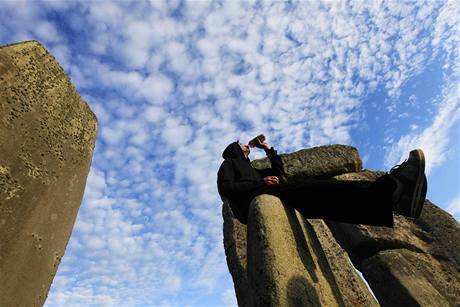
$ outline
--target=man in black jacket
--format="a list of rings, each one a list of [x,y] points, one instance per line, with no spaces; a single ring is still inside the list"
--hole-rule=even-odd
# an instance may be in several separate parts
[[[393,211],[414,218],[418,218],[421,212],[425,198],[427,186],[426,178],[424,172],[424,153],[419,149],[411,151],[408,160],[395,167],[388,173],[373,182],[363,181],[344,181],[328,179],[307,179],[294,184],[279,181],[284,178],[285,173],[282,161],[276,150],[264,141],[259,146],[264,149],[271,163],[271,168],[260,170],[253,168],[248,157],[250,152],[249,147],[236,141],[227,146],[222,155],[224,160],[219,169],[217,181],[219,194],[224,201],[228,201],[236,218],[245,223],[247,219],[249,204],[256,195],[269,194],[279,197],[284,203],[295,208],[306,218],[318,218],[358,224],[393,227]]]

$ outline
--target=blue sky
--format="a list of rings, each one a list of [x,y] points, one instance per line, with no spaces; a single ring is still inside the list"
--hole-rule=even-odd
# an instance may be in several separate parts
[[[68,246],[45,306],[236,306],[232,281],[226,266],[222,238],[221,202],[216,190],[216,175],[224,146],[237,139],[246,140],[263,131],[270,142],[281,153],[319,145],[339,143],[357,146],[366,168],[385,170],[405,159],[410,149],[419,147],[425,150],[429,185],[428,198],[460,219],[459,131],[460,101],[459,4],[455,1],[380,2],[376,1],[279,2],[259,1],[151,1],[1,1],[0,6],[0,45],[36,38],[55,56],[99,119],[98,137],[83,202]],[[263,157],[261,153],[253,151],[253,158]]]

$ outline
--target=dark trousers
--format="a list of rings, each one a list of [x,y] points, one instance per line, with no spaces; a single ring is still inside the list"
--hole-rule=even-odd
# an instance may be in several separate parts
[[[303,179],[302,182],[292,184],[288,183],[264,186],[253,193],[252,197],[263,194],[270,194],[278,197],[286,204],[293,207],[298,211],[306,218],[316,218],[356,224],[393,227],[393,207],[392,196],[396,186],[394,180],[388,175],[384,175],[374,182],[364,181],[345,181],[326,179]]]

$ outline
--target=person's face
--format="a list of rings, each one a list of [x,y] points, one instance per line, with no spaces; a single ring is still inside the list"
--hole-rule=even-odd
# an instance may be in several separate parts
[[[249,156],[250,150],[249,146],[247,145],[242,144],[238,142],[238,143],[246,158]]]

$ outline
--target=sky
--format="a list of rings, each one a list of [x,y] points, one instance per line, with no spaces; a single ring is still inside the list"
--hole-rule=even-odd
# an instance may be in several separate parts
[[[460,31],[459,1],[242,1],[46,1],[0,0],[0,45],[36,39],[53,54],[96,115],[99,123],[96,146],[84,196],[70,240],[47,299],[46,306],[237,306],[232,281],[226,265],[223,244],[221,205],[216,186],[216,173],[222,161],[221,154],[226,145],[238,139],[244,142],[262,132],[280,154],[326,144],[348,144],[358,148],[366,169],[387,170],[405,159],[411,149],[421,148],[425,151],[428,182],[427,198],[460,220]],[[253,150],[252,159],[264,157],[263,152]]]

